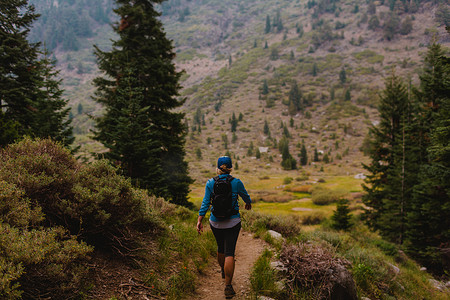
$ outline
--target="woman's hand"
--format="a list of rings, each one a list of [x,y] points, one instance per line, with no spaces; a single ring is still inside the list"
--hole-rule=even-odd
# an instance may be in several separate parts
[[[251,203],[246,203],[245,206],[246,211],[247,210],[251,210],[251,206],[252,208]]]
[[[202,222],[203,216],[199,216],[198,218],[197,227],[198,234],[201,234],[203,231],[203,227]]]
[[[197,225],[197,230],[200,235],[203,231],[203,226],[201,222],[198,222]]]

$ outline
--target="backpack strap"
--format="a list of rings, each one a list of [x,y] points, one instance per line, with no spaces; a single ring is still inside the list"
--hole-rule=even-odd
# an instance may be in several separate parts
[[[228,176],[227,176],[226,180],[228,181],[226,182],[231,182],[234,178],[234,177],[230,175]]]

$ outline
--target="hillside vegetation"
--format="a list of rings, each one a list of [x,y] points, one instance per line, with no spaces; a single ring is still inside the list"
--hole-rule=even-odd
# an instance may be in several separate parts
[[[182,95],[187,99],[185,109],[188,113],[187,123],[193,134],[186,147],[191,161],[197,161],[190,165],[193,176],[203,182],[205,172],[218,154],[228,151],[240,159],[247,157],[247,150],[252,142],[254,147],[269,146],[269,153],[261,165],[279,173],[281,160],[271,146],[283,136],[282,122],[292,136],[289,142],[290,153],[295,159],[301,144],[305,144],[309,158],[313,157],[315,147],[319,150],[319,155],[326,153],[332,164],[326,168],[342,174],[359,172],[359,162],[363,161],[359,149],[367,132],[367,127],[376,121],[377,94],[383,83],[383,78],[391,73],[394,66],[398,75],[417,83],[419,66],[428,43],[434,38],[445,45],[449,41],[444,25],[448,25],[449,13],[445,4],[422,1],[407,3],[399,1],[381,2],[343,1],[223,1],[170,0],[163,2],[160,8],[165,29],[169,38],[173,39],[177,54],[176,62],[178,67],[185,70]],[[101,109],[90,100],[94,88],[89,84],[96,73],[91,44],[97,44],[102,49],[108,49],[108,38],[114,38],[105,21],[113,19],[106,9],[112,4],[103,5],[104,13],[97,8],[87,14],[84,1],[63,2],[57,7],[50,1],[35,0],[38,9],[45,10],[44,18],[38,21],[36,28],[50,22],[56,11],[80,11],[80,17],[89,25],[90,38],[84,39],[76,33],[72,37],[81,43],[78,51],[67,51],[60,42],[54,49],[62,74],[67,95],[71,101],[74,130],[85,151],[101,151],[86,136],[93,125],[86,116],[99,114]],[[234,137],[228,122],[234,112],[237,118],[242,112],[243,121],[238,123]],[[205,151],[199,160],[197,145],[199,140],[207,143],[209,136],[212,151]],[[298,104],[290,106],[289,93],[296,84],[299,92]],[[265,119],[268,123],[270,136],[263,132]],[[227,135],[227,150],[222,133]],[[200,121],[194,116],[198,108]],[[45,36],[32,35],[32,40]],[[268,83],[267,90],[263,90],[264,82]],[[95,13],[106,17],[94,18]],[[333,168],[338,165],[350,168]]]

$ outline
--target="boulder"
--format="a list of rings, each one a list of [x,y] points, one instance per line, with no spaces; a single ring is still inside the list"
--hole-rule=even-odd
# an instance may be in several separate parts
[[[354,282],[353,278],[350,272],[342,265],[339,264],[332,268],[331,281],[332,285],[330,299],[333,300],[356,300],[358,299],[357,295],[356,286]]]
[[[281,234],[273,230],[268,230],[267,232],[273,239],[278,240],[282,240],[283,238]]]

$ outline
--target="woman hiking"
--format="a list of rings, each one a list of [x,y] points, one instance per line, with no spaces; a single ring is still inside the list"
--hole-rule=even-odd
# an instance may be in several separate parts
[[[224,291],[226,299],[230,299],[236,294],[232,286],[232,281],[235,265],[234,255],[237,241],[241,227],[241,221],[239,212],[238,195],[245,201],[245,209],[251,210],[251,200],[241,180],[233,177],[230,174],[232,170],[232,162],[230,157],[224,155],[218,159],[217,166],[217,176],[208,180],[205,189],[205,193],[199,213],[197,225],[197,230],[200,235],[203,230],[202,221],[207,211],[211,207],[210,226],[217,243],[217,259],[222,271],[222,278],[224,278],[226,286]]]

